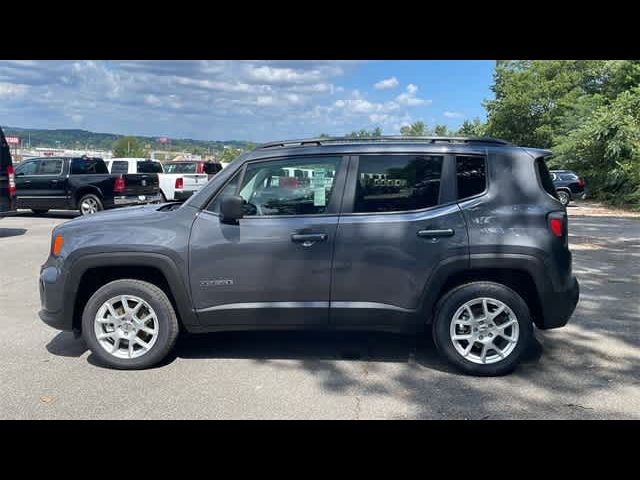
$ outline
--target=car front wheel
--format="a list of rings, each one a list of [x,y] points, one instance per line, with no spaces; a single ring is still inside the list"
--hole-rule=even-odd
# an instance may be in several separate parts
[[[123,279],[111,282],[98,289],[88,301],[84,310],[82,321],[82,335],[93,354],[106,365],[119,369],[142,369],[150,367],[163,360],[174,346],[178,333],[178,322],[173,306],[164,291],[151,283],[132,279]]]
[[[433,334],[436,347],[451,363],[466,373],[479,376],[493,376],[507,374],[517,366],[533,336],[532,327],[529,310],[523,299],[511,289],[501,284],[490,282],[473,282],[453,289],[444,296],[439,303],[433,325]]]

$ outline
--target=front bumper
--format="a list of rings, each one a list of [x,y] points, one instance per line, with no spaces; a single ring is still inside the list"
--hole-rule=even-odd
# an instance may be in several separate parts
[[[162,200],[160,194],[154,194],[152,195],[138,195],[118,196],[114,197],[114,205],[116,206],[135,205],[151,203],[158,203]]]
[[[552,292],[548,292],[542,299],[542,305],[544,317],[543,321],[536,326],[544,330],[558,328],[565,326],[568,322],[576,307],[579,299],[579,283],[574,275],[569,287],[566,291]]]
[[[39,288],[41,307],[39,312],[39,316],[43,322],[52,327],[59,330],[72,331],[72,319],[65,310],[65,305],[63,293],[64,287],[64,275],[60,269],[55,265],[55,261],[48,260],[41,268],[39,280]]]

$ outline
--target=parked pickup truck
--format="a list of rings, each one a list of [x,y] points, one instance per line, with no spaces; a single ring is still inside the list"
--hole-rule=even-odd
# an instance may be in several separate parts
[[[14,171],[10,150],[2,130],[0,127],[0,217],[11,214],[15,212],[15,197],[16,191]]]
[[[153,173],[111,175],[102,158],[76,157],[43,157],[26,160],[17,165],[15,170],[17,194],[17,207],[30,209],[37,214],[44,213],[51,209],[79,210],[84,215],[92,214],[104,209],[156,202],[160,202],[158,175]]]
[[[176,162],[163,162],[162,165],[164,172],[160,177],[160,188],[163,196],[166,201],[182,201],[187,199],[193,194],[202,188],[208,182],[209,177],[203,168],[197,165],[205,162],[178,161]]]

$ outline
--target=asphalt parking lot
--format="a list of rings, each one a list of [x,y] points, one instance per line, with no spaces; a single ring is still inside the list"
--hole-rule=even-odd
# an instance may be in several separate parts
[[[38,217],[26,212],[0,221],[0,419],[25,419],[240,418],[433,419],[588,418],[640,418],[640,216],[626,216],[587,203],[570,207],[570,242],[574,257],[574,270],[581,284],[581,298],[570,325],[557,331],[536,332],[537,340],[524,363],[513,375],[497,378],[474,378],[461,375],[440,360],[430,339],[386,334],[278,333],[224,333],[181,338],[173,356],[161,366],[147,371],[124,372],[107,369],[97,363],[81,339],[51,329],[39,320],[38,271],[48,252],[51,228],[75,215],[63,211]]]

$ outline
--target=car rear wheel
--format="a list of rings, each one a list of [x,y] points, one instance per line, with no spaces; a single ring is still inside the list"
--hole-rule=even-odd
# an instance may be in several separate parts
[[[82,324],[82,335],[94,355],[106,365],[119,369],[142,369],[150,367],[163,360],[174,346],[179,330],[177,318],[173,306],[164,291],[151,283],[132,279],[124,279],[111,282],[98,289],[88,301],[83,313]]]
[[[504,285],[492,282],[473,282],[456,288],[447,293],[439,302],[433,326],[433,335],[436,346],[443,356],[465,373],[480,376],[494,376],[509,373],[516,367],[531,340],[533,333],[529,310],[523,299],[515,292]]]
[[[562,205],[566,207],[570,203],[571,197],[569,193],[563,190],[559,190],[561,191],[557,191],[557,194],[559,199],[562,204]]]
[[[78,207],[82,215],[88,215],[96,213],[104,209],[102,202],[99,197],[93,194],[86,194],[80,198],[78,203]]]

